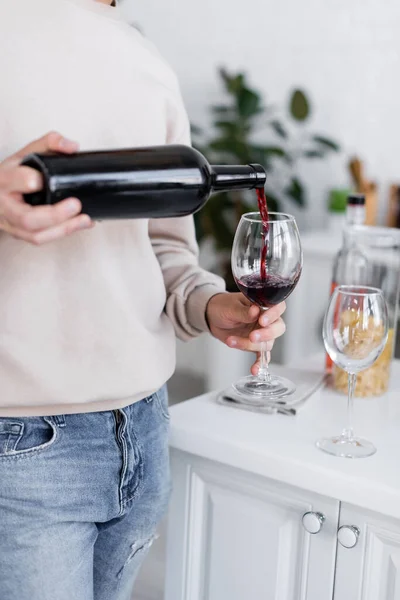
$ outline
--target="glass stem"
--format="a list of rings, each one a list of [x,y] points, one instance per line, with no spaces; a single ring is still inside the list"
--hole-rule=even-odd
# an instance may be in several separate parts
[[[261,342],[260,359],[260,365],[258,375],[259,379],[269,384],[271,383],[271,376],[269,370],[268,360],[267,353],[266,342]]]
[[[354,417],[354,395],[357,378],[357,374],[348,373],[348,398],[347,421],[348,421],[347,428],[343,432],[342,436],[351,441],[354,437],[353,421]]]
[[[271,384],[271,376],[269,370],[268,358],[267,353],[267,343],[262,341],[260,351],[260,365],[258,374],[258,378],[267,383],[267,384]],[[261,309],[264,313],[267,312],[268,308]]]

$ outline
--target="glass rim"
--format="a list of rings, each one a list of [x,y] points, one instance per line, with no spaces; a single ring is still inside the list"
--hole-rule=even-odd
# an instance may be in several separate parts
[[[380,288],[368,286],[358,285],[339,285],[335,290],[335,292],[345,294],[343,295],[361,296],[383,295]]]
[[[272,215],[279,215],[285,218],[278,220],[269,219],[265,222],[269,223],[273,223],[281,221],[282,222],[286,222],[295,221],[295,217],[291,214],[274,211],[272,211],[267,214]],[[256,222],[261,223],[263,222],[260,214],[257,210],[253,212],[245,213],[240,218],[250,222]]]

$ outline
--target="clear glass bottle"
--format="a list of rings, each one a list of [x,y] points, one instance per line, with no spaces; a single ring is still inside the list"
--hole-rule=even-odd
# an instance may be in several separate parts
[[[332,294],[338,285],[355,285],[366,284],[368,273],[368,262],[366,258],[358,248],[352,236],[352,226],[364,225],[366,218],[366,204],[365,195],[361,194],[350,194],[347,199],[346,220],[346,226],[343,235],[342,247],[337,254],[334,261],[331,288],[330,293]],[[333,365],[332,361],[328,355],[326,357],[326,372],[331,374]]]
[[[359,257],[358,262],[363,269],[354,269],[353,280],[356,276],[363,277],[361,285],[371,286],[381,289],[387,303],[389,320],[389,333],[387,342],[384,350],[376,362],[369,368],[358,374],[355,389],[355,397],[364,398],[380,396],[388,390],[397,326],[398,317],[400,272],[400,230],[393,228],[370,226],[353,226],[351,232],[351,241],[354,254]],[[347,373],[335,365],[332,372],[332,385],[336,392],[347,394]],[[371,323],[370,334],[372,341],[379,333],[379,324]],[[357,348],[360,343],[360,339],[353,339],[348,340],[349,350]],[[368,272],[363,276],[366,260],[368,264]]]

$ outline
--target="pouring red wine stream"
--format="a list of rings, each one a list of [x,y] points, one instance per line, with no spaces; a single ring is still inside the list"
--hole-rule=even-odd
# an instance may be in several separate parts
[[[266,266],[266,260],[268,248],[268,243],[267,239],[269,228],[269,217],[266,196],[264,188],[260,188],[256,190],[259,210],[262,221],[263,234],[260,271],[261,280],[263,281],[267,279]]]
[[[262,222],[262,239],[260,269],[260,274],[253,273],[242,277],[237,282],[240,291],[250,300],[262,308],[268,308],[281,302],[287,299],[297,285],[300,274],[294,279],[286,279],[276,275],[267,272],[268,237],[269,229],[269,218],[266,195],[263,187],[256,190],[259,210]]]

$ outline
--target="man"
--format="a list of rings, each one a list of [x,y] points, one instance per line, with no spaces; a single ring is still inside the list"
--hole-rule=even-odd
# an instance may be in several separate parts
[[[0,5],[0,73],[2,84],[0,99],[0,232],[1,281],[0,290],[0,578],[1,600],[128,600],[139,567],[154,537],[156,527],[168,504],[170,486],[168,466],[168,404],[165,384],[175,368],[175,335],[187,340],[207,330],[230,347],[257,352],[261,340],[271,342],[285,330],[281,317],[285,305],[277,306],[264,316],[240,294],[225,294],[222,280],[199,268],[192,218],[92,223],[88,215],[82,215],[79,199],[69,199],[55,206],[33,208],[23,203],[23,193],[40,189],[43,181],[35,171],[19,166],[22,157],[33,151],[77,152],[79,145],[58,133],[42,134],[54,129],[79,142],[82,149],[103,149],[189,142],[189,125],[174,75],[149,43],[123,21],[117,9],[105,0],[14,0]]]

